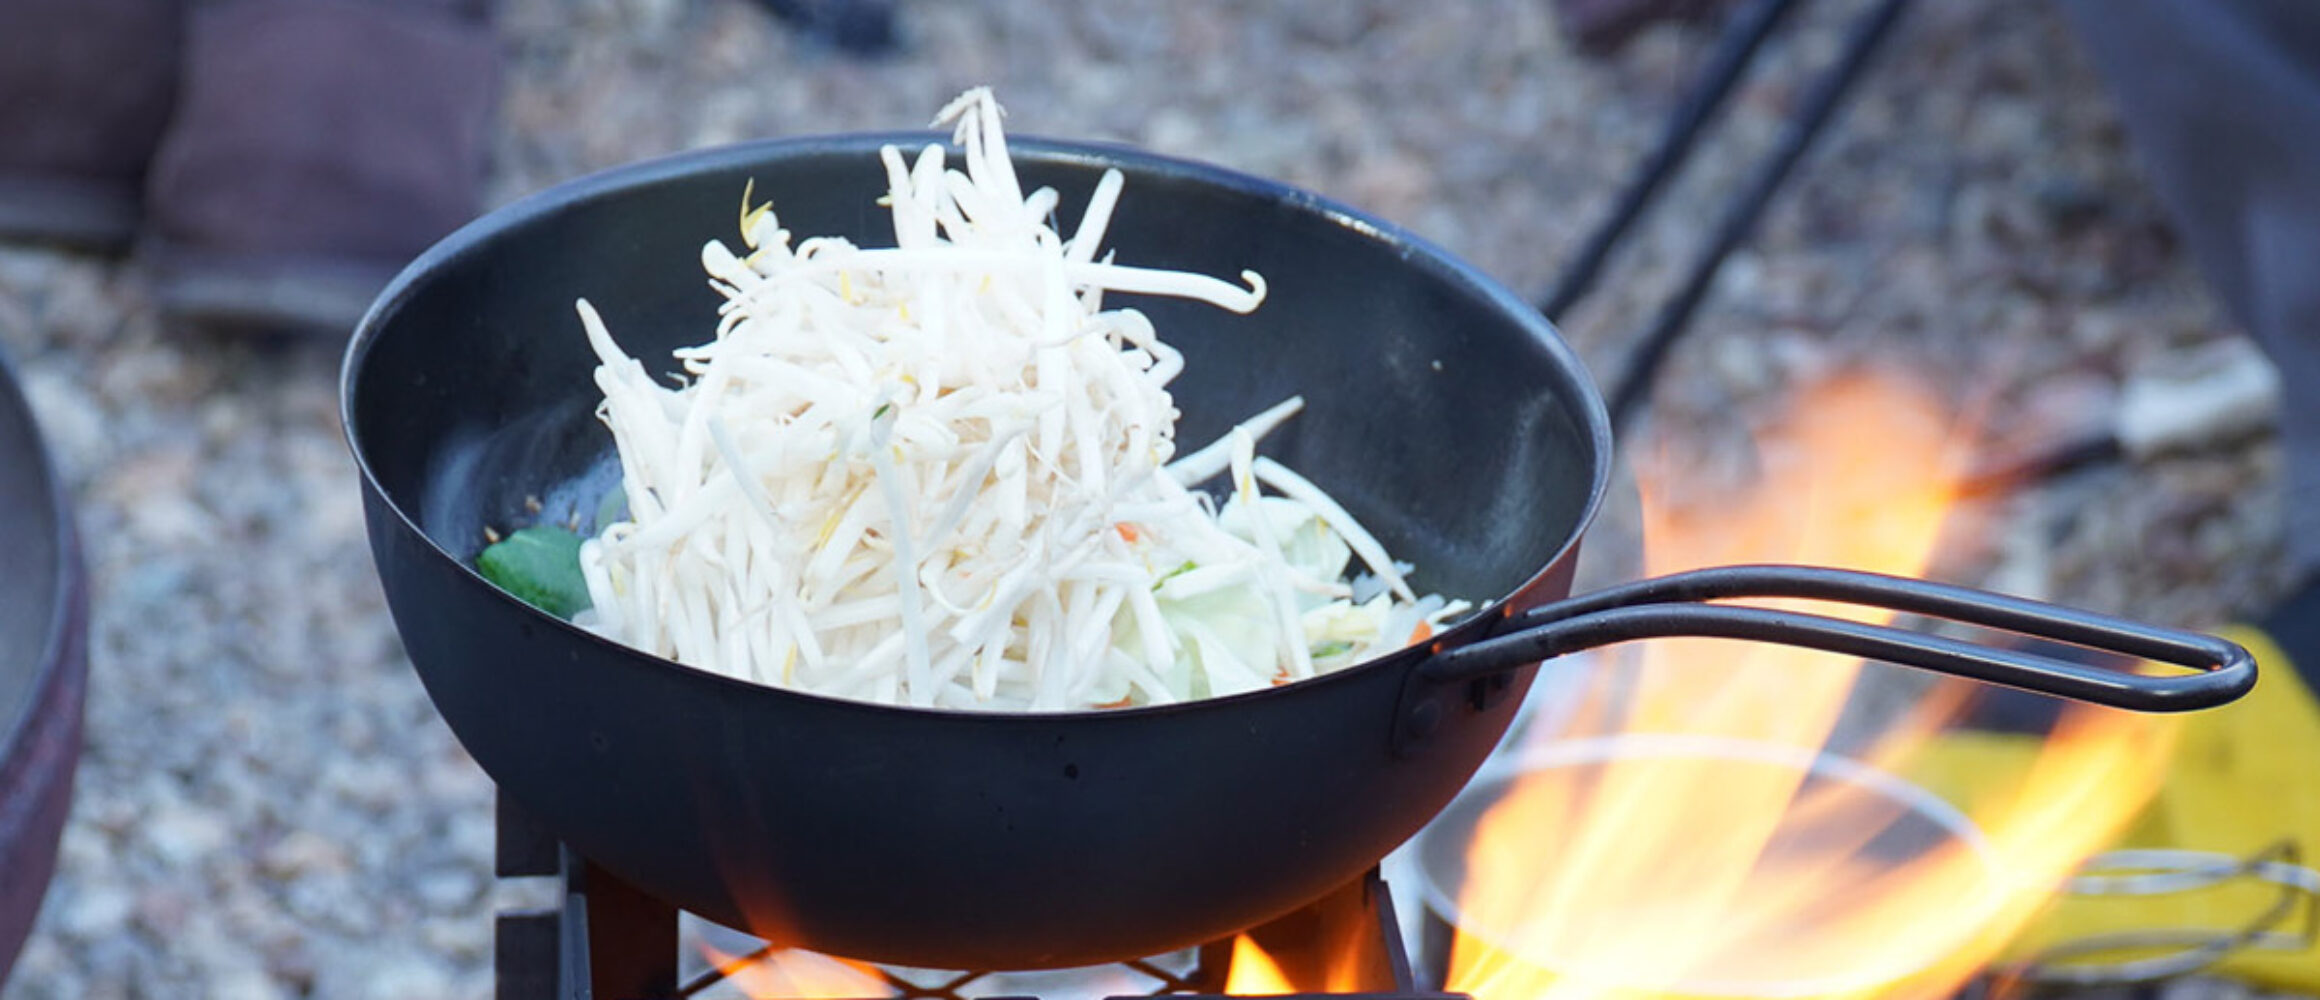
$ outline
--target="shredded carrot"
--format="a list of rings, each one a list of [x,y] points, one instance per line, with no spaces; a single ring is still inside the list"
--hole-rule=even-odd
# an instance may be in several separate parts
[[[1433,634],[1433,628],[1427,621],[1420,620],[1410,635],[1409,644],[1415,644],[1431,638]]]
[[[1138,530],[1133,524],[1124,521],[1115,523],[1113,527],[1115,531],[1123,541],[1133,544],[1139,540],[1140,534]]]

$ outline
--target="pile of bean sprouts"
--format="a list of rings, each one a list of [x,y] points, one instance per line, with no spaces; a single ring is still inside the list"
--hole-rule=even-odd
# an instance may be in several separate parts
[[[1166,387],[1184,363],[1137,310],[1101,308],[1106,290],[1185,297],[1244,314],[1264,300],[1263,279],[1244,270],[1245,287],[1203,275],[1122,266],[1097,252],[1123,180],[1106,171],[1069,239],[1050,224],[1057,191],[1020,191],[991,92],[977,88],[946,107],[935,124],[953,124],[965,171],[947,166],[945,146],[881,150],[897,246],[872,250],[832,236],[792,240],[771,207],[742,194],[742,255],[713,240],[702,251],[711,286],[725,298],[713,341],[674,352],[684,374],[665,384],[621,350],[585,299],[577,308],[596,354],[601,417],[617,443],[628,513],[582,545],[581,565],[593,604],[577,621],[616,640],[705,670],[831,696],[954,709],[1047,711],[1166,703],[1250,691],[1348,665],[1423,637],[1466,605],[1417,596],[1375,539],[1319,488],[1254,449],[1258,438],[1302,407],[1290,398],[1193,454],[1175,459],[1175,409]],[[1223,504],[1191,487],[1229,471]]]

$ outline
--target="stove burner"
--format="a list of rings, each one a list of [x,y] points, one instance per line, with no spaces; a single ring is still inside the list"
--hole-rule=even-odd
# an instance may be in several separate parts
[[[502,796],[498,806],[497,874],[502,878],[553,877],[561,880],[562,903],[554,908],[503,911],[496,916],[496,1000],[664,1000],[696,996],[727,978],[715,968],[688,978],[681,976],[678,909],[633,887],[570,848]],[[1385,881],[1374,871],[1297,912],[1244,932],[1274,961],[1288,982],[1315,990],[1290,996],[1463,1000],[1465,995],[1422,991],[1416,986]],[[1116,971],[1151,996],[1201,997],[1223,996],[1235,945],[1228,938],[1179,955],[1121,962]],[[1005,995],[1001,971],[936,972],[879,968],[877,973],[898,1000],[957,1000]],[[1349,989],[1326,993],[1317,987],[1332,980]]]

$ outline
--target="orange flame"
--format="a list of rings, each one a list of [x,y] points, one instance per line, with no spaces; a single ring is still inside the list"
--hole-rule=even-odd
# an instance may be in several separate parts
[[[1235,996],[1264,996],[1290,994],[1298,992],[1276,961],[1245,933],[1234,940],[1225,994]]]
[[[897,996],[898,991],[869,964],[796,949],[779,949],[747,956],[733,956],[705,943],[700,946],[707,960],[744,996],[758,1000],[840,1000]]]
[[[1292,942],[1299,950],[1287,961],[1268,952],[1252,933],[1235,937],[1223,993],[1235,996],[1271,996],[1287,994],[1349,994],[1375,992],[1384,987],[1390,969],[1383,964],[1388,960],[1375,947],[1374,931],[1358,922],[1337,929],[1338,939],[1330,940],[1320,931]]]
[[[1829,744],[1851,705],[1861,663],[1810,651],[1707,639],[1639,643],[1636,662],[1597,672],[1569,729],[1522,758],[1519,776],[1473,823],[1454,909],[1459,928],[1448,987],[1487,1000],[1689,997],[1945,997],[1993,958],[2078,864],[2120,830],[2155,788],[2171,726],[2155,718],[2079,707],[2067,711],[2039,761],[2000,792],[1953,804],[1902,778],[1940,737],[1947,715],[1964,701],[1962,685],[1941,686],[1840,757]],[[1957,499],[1962,438],[1932,398],[1893,377],[1851,375],[1801,393],[1792,412],[1762,434],[1759,483],[1694,511],[1663,499],[1673,477],[1655,475],[1646,491],[1647,570],[1655,575],[1703,565],[1792,561],[1915,576],[1924,572]],[[1804,611],[1872,620],[1856,610],[1799,604]]]

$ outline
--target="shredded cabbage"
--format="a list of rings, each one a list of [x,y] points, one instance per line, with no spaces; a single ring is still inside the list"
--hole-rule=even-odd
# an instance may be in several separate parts
[[[701,255],[711,286],[725,298],[714,340],[675,352],[684,377],[664,385],[620,349],[586,300],[576,306],[599,364],[600,416],[616,441],[629,514],[581,545],[580,563],[593,606],[576,620],[617,641],[717,673],[839,697],[958,709],[1042,711],[1166,703],[1250,691],[1349,665],[1423,637],[1466,604],[1416,595],[1373,537],[1320,489],[1253,449],[1258,438],[1303,406],[1291,398],[1173,466],[1176,411],[1165,387],[1184,363],[1137,310],[1101,308],[1106,290],[1180,296],[1247,313],[1264,300],[1264,280],[1244,270],[1241,285],[1197,274],[1122,266],[1097,253],[1123,180],[1107,170],[1068,239],[1048,224],[1058,193],[1019,190],[991,92],[976,88],[943,109],[935,124],[953,123],[965,170],[948,167],[944,146],[881,150],[897,246],[870,250],[833,236],[797,239],[744,191],[740,252],[711,241]],[[1192,486],[1227,471],[1231,486],[1222,506]],[[1358,599],[1347,574],[1356,558],[1373,584]]]

